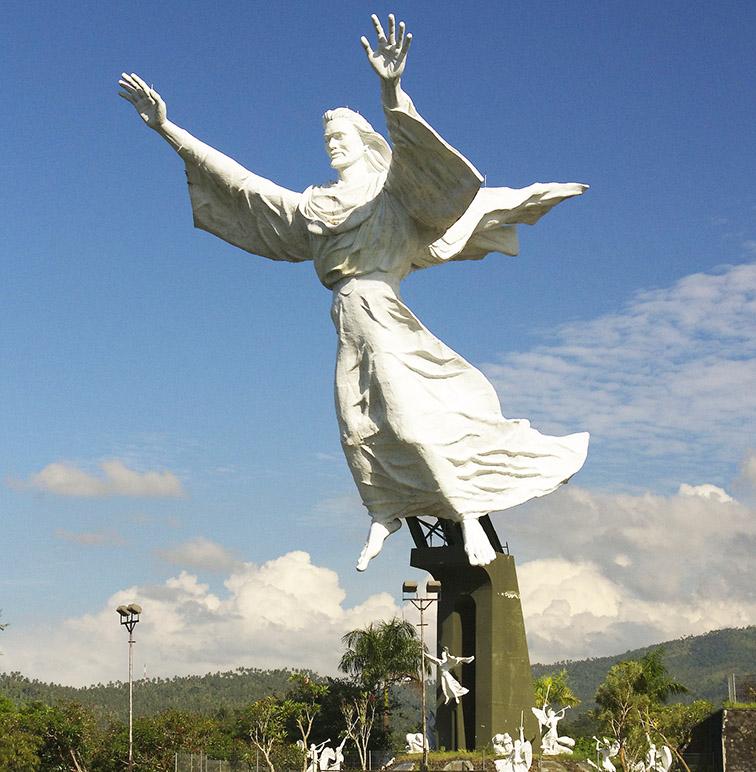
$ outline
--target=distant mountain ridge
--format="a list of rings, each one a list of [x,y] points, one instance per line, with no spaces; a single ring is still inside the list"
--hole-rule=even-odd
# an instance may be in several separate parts
[[[689,688],[688,699],[706,699],[717,704],[727,699],[727,676],[731,673],[742,676],[756,673],[756,625],[743,628],[729,628],[713,631],[703,635],[686,637],[628,651],[618,655],[574,661],[569,660],[545,665],[536,663],[532,667],[534,677],[564,669],[568,674],[570,686],[583,702],[582,709],[591,708],[596,689],[604,679],[609,668],[620,661],[639,659],[650,651],[660,647],[664,647],[664,662],[672,676]]]
[[[637,649],[613,656],[532,666],[534,677],[563,669],[567,670],[572,688],[582,701],[581,710],[591,708],[597,687],[613,664],[622,660],[639,658],[661,645],[665,650],[664,661],[672,675],[690,689],[689,698],[705,698],[717,704],[727,698],[727,674],[746,675],[756,673],[756,625],[744,628],[730,628]],[[208,714],[245,705],[269,694],[284,694],[289,686],[288,679],[293,671],[287,669],[265,670],[239,667],[235,670],[196,676],[178,676],[170,678],[136,679],[134,687],[135,715],[148,715],[172,708]],[[18,673],[0,673],[0,693],[16,702],[41,701],[52,704],[64,701],[76,701],[93,709],[101,716],[123,717],[126,684],[119,682],[76,688],[29,679]]]

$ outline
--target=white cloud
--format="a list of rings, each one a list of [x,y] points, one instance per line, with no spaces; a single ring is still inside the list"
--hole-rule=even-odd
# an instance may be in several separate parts
[[[100,462],[101,475],[91,474],[69,463],[62,461],[51,463],[25,481],[12,483],[18,487],[29,487],[62,496],[81,497],[102,497],[115,496],[138,497],[182,497],[184,493],[180,480],[170,471],[154,471],[138,472],[126,466],[121,460],[112,459]]]
[[[600,494],[569,486],[550,496],[495,516],[498,530],[511,546],[519,564],[518,573],[533,662],[614,654],[635,647],[723,627],[756,624],[756,513],[715,486],[680,486],[698,493],[679,493],[673,496]]]
[[[225,571],[233,569],[241,564],[238,557],[231,551],[219,544],[204,537],[198,537],[168,549],[156,550],[155,554],[160,558],[173,565],[190,569],[214,571]]]
[[[118,624],[114,609],[121,604],[136,601],[144,607],[141,620],[135,631],[135,671],[140,674],[145,665],[150,676],[198,673],[235,668],[239,666],[311,668],[323,673],[335,673],[341,651],[340,637],[347,631],[400,613],[393,598],[387,593],[374,594],[358,605],[345,607],[345,593],[334,570],[314,565],[306,552],[292,552],[258,566],[248,563],[237,566],[225,582],[225,592],[215,593],[193,575],[184,571],[160,585],[136,586],[114,593],[100,611],[61,623],[54,620],[48,627],[31,629],[9,628],[4,634],[4,666],[44,680],[81,684],[124,678],[125,637]]]
[[[73,532],[62,529],[56,529],[55,534],[56,538],[85,546],[118,546],[122,545],[126,542],[121,535],[116,532],[112,531],[82,532]]]
[[[749,450],[741,466],[741,477],[756,490],[756,451]]]
[[[682,496],[699,496],[708,499],[715,499],[720,502],[724,503],[733,501],[732,497],[720,487],[709,484],[699,485],[695,486],[684,483],[679,486],[678,494]]]
[[[627,474],[651,476],[670,475],[682,478],[705,471],[715,479],[729,479],[734,458],[742,456],[756,433],[756,263],[724,267],[716,273],[689,275],[668,288],[638,292],[622,311],[590,320],[573,322],[558,327],[550,343],[524,353],[511,353],[484,368],[497,386],[505,416],[530,418],[536,426],[550,433],[566,433],[586,429],[592,432],[594,453],[589,456],[589,464],[600,465],[617,479],[627,482]]]

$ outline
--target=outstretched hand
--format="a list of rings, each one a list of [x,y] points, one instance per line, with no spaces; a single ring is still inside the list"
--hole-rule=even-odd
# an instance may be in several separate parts
[[[124,73],[118,83],[122,90],[118,92],[120,96],[130,102],[135,108],[144,122],[151,128],[157,130],[166,122],[167,118],[166,104],[159,94],[137,75],[134,73],[130,74]]]
[[[398,80],[401,76],[404,70],[407,55],[412,39],[411,33],[405,33],[405,22],[400,22],[398,26],[398,35],[394,15],[390,14],[388,18],[388,37],[386,34],[377,16],[372,14],[371,18],[377,35],[377,47],[373,49],[365,36],[361,37],[361,42],[367,54],[369,62],[379,77],[385,81]]]

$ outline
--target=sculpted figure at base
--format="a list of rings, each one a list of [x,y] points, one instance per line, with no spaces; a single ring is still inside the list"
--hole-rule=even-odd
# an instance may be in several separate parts
[[[306,753],[308,763],[306,772],[319,772],[320,768],[320,754],[330,740],[330,739],[316,745],[317,744],[312,743]]]
[[[344,760],[343,748],[347,740],[346,735],[335,749],[326,745],[321,751],[318,758],[318,767],[321,772],[338,772]]]
[[[519,738],[515,740],[507,733],[495,735],[492,739],[494,753],[497,757],[494,762],[497,772],[527,772],[531,768],[533,759],[531,743],[524,736],[524,729],[521,725],[519,732]]]
[[[164,99],[135,73],[122,75],[120,94],[136,108],[144,122],[172,145],[185,162],[195,225],[251,253],[283,262],[312,261],[320,281],[333,293],[332,316],[338,337],[335,395],[342,447],[372,524],[356,567],[362,571],[380,551],[384,541],[409,516],[434,516],[460,522],[470,564],[485,565],[496,557],[478,518],[554,491],[582,467],[587,453],[588,434],[548,437],[531,428],[528,420],[503,418],[495,390],[482,373],[435,337],[402,302],[399,283],[412,271],[456,260],[477,260],[494,251],[517,255],[516,223],[532,224],[559,202],[582,193],[587,186],[575,183],[537,183],[521,189],[483,187],[480,173],[425,122],[400,84],[412,36],[389,15],[388,34],[374,15],[377,42],[375,49],[362,37],[368,60],[379,79],[391,147],[360,114],[343,107],[324,113],[324,145],[339,179],[296,193],[256,175],[168,120]]]
[[[588,764],[596,769],[602,770],[602,772],[616,772],[616,768],[611,759],[619,754],[620,744],[618,740],[606,738],[599,739],[594,736],[598,760],[598,765],[591,760],[588,760]]]
[[[557,725],[564,717],[567,707],[562,708],[558,713],[549,707],[545,701],[542,708],[531,708],[539,723],[539,730],[543,732],[544,726],[546,730],[541,739],[541,754],[547,755],[572,754],[575,740],[567,736],[559,736]]]
[[[470,663],[475,660],[474,656],[466,657],[457,657],[450,654],[448,647],[443,647],[441,658],[434,657],[426,653],[426,658],[436,663],[439,668],[441,679],[442,691],[447,705],[452,698],[459,704],[459,699],[470,691],[467,688],[462,686],[455,678],[450,671],[463,663]]]
[[[405,734],[406,742],[405,752],[409,754],[422,753],[424,749],[425,742],[424,737],[422,732],[418,732],[416,733],[409,733]]]
[[[646,754],[644,760],[637,762],[633,767],[633,772],[668,772],[672,765],[673,760],[672,753],[669,747],[663,744],[659,749],[651,739],[650,735],[646,734],[648,749]]]

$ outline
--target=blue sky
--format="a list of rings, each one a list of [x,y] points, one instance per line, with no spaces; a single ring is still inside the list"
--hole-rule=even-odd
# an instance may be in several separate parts
[[[332,177],[322,145],[320,114],[341,103],[358,109],[383,132],[378,86],[358,41],[371,31],[369,14],[395,11],[414,34],[404,86],[428,121],[486,175],[488,184],[521,187],[536,181],[581,181],[592,186],[582,198],[564,203],[533,228],[521,227],[521,255],[423,270],[405,281],[404,299],[433,332],[490,375],[499,391],[505,416],[528,417],[545,432],[592,431],[590,459],[569,490],[495,519],[519,560],[533,658],[595,655],[712,627],[756,622],[753,583],[726,577],[724,556],[752,572],[743,545],[753,545],[756,241],[754,51],[755,6],[746,2],[609,3],[221,3],[9,3],[0,37],[3,66],[2,303],[0,307],[0,518],[4,559],[0,573],[3,667],[79,683],[123,675],[105,655],[68,672],[40,641],[77,657],[97,640],[103,653],[121,642],[111,604],[120,597],[142,599],[150,673],[197,672],[223,666],[297,664],[329,668],[340,631],[395,608],[411,545],[405,528],[363,576],[352,569],[367,526],[338,444],[332,396],[335,339],[328,313],[330,298],[308,265],[278,264],[249,255],[193,228],[181,161],[115,93],[121,71],[137,71],[163,94],[173,120],[255,171],[297,191]],[[260,619],[260,606],[305,582],[329,594],[330,611],[292,604],[293,614],[322,631],[302,652],[294,645],[297,625]],[[220,613],[247,621],[226,634],[241,642],[210,657],[200,635],[181,655],[158,617],[174,619],[183,638],[195,604],[217,615],[205,633],[216,642]],[[640,580],[653,571],[641,556],[660,548],[637,537],[638,530],[675,549],[679,571],[669,567],[661,598]],[[719,617],[705,619],[703,594],[683,568],[704,552],[712,559],[706,577],[728,603]],[[581,588],[606,583],[605,606],[587,606]],[[284,662],[279,641],[292,645]]]

